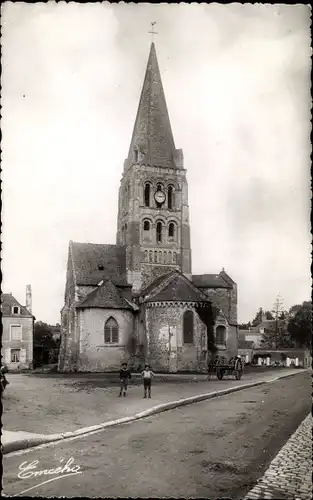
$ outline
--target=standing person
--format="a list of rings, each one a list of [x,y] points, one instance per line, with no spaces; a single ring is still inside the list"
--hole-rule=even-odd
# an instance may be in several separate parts
[[[121,397],[124,390],[124,397],[126,397],[127,389],[128,385],[128,381],[131,380],[131,373],[129,369],[127,367],[127,363],[123,363],[120,372],[120,390],[119,397]]]
[[[148,391],[148,396],[150,399],[151,397],[151,381],[154,374],[150,368],[148,364],[146,364],[145,367],[144,371],[142,373],[143,380],[144,386],[144,398],[146,398],[147,396],[147,389]]]

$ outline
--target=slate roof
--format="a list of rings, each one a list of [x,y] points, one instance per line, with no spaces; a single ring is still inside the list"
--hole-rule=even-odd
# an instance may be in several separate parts
[[[125,248],[114,245],[110,245],[87,243],[80,243],[71,241],[70,244],[74,267],[74,273],[77,285],[96,285],[102,280],[110,279],[116,284],[127,286],[126,277],[126,263]]]
[[[181,302],[210,302],[207,296],[195,287],[184,275],[177,271],[174,271],[171,278],[168,273],[164,278],[164,287],[156,291],[154,295],[152,287],[151,295],[147,297],[146,302],[178,301]],[[162,281],[159,283],[161,285]]]
[[[175,168],[175,164],[173,159],[177,153],[175,147],[165,96],[161,79],[154,42],[151,47],[137,113],[128,155],[126,162],[128,166],[135,162],[134,157],[134,152],[136,148],[144,155],[140,162],[156,166]]]
[[[126,299],[120,296],[118,289],[111,280],[107,280],[95,290],[94,290],[81,300],[79,304],[76,305],[77,308],[101,308],[124,309],[133,309],[131,303]]]
[[[192,275],[192,281],[194,285],[198,288],[232,288],[232,285],[225,280],[221,275],[222,274],[204,274],[200,275]]]
[[[9,316],[18,317],[20,316],[33,318],[34,316],[27,310],[25,306],[23,306],[14,298],[12,294],[4,293],[2,294],[1,295],[1,312],[3,316]],[[20,314],[16,315],[17,314],[12,314],[12,306],[16,306],[20,307]]]

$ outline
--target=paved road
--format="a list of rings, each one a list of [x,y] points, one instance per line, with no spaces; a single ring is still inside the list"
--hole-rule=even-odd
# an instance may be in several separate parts
[[[86,437],[44,447],[17,454],[4,456],[3,492],[7,495],[17,495],[23,493],[28,496],[66,496],[139,497],[143,498],[154,497],[202,497],[213,498],[218,497],[243,498],[263,473],[267,466],[311,409],[309,394],[311,389],[310,374],[306,372],[295,377],[288,378],[257,388],[249,389],[211,400],[176,409],[136,422],[105,430]],[[50,475],[18,479],[19,466],[23,462],[38,460],[37,470],[57,468],[68,461],[72,456],[74,460],[70,467],[79,466],[81,474],[65,477],[40,485],[56,476]]]

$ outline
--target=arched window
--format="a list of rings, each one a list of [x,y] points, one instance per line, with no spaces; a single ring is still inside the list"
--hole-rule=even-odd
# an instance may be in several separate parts
[[[169,186],[168,189],[168,209],[172,209],[174,204],[174,197],[173,186]]]
[[[161,222],[157,222],[156,229],[156,237],[157,243],[161,243],[162,241],[162,224]]]
[[[149,231],[150,229],[150,222],[146,220],[145,222],[144,220],[144,231]]]
[[[167,253],[168,252],[164,251],[164,262],[166,265],[167,261]]]
[[[150,188],[150,184],[148,183],[146,183],[144,189],[144,205],[148,207],[150,206],[150,193],[151,189]]]
[[[162,184],[158,183],[157,186],[157,191],[162,191],[162,186],[163,188]]]
[[[168,237],[174,239],[175,233],[175,227],[174,223],[170,223],[169,225],[168,232]]]
[[[173,263],[176,263],[176,252],[173,252]]]
[[[159,251],[159,263],[162,263],[162,253],[163,252]]]
[[[149,262],[152,263],[153,261],[153,253],[151,250],[149,253]]]
[[[157,263],[157,251],[154,251],[154,262]]]
[[[169,251],[168,256],[168,263],[172,263],[172,253],[173,252]]]
[[[193,344],[193,338],[194,320],[193,311],[189,310],[184,313],[183,320],[183,338],[184,344]]]
[[[104,340],[106,344],[117,344],[118,342],[118,336],[119,330],[117,321],[112,317],[110,317],[105,324],[104,333]]]
[[[216,328],[216,344],[219,345],[226,345],[226,327],[221,325]]]
[[[148,262],[148,252],[146,249],[145,254],[145,262]]]

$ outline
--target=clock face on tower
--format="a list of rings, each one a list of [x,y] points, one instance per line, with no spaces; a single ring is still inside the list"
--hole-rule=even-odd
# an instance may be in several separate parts
[[[155,196],[154,194],[155,200],[156,202],[160,204],[163,204],[165,200],[165,195],[163,191],[158,190],[157,192],[156,190]]]

